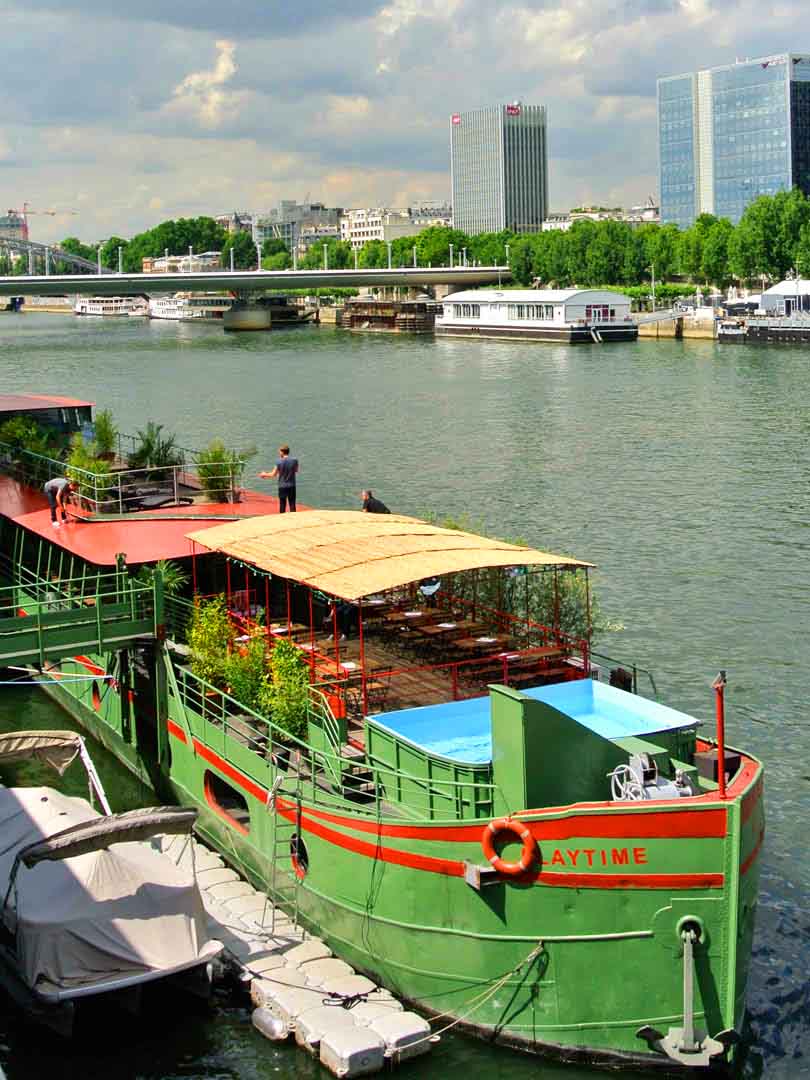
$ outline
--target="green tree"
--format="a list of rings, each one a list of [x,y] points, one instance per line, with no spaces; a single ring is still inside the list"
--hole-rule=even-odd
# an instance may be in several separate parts
[[[257,268],[257,250],[250,233],[243,230],[228,235],[224,242],[221,251],[220,265],[226,269],[230,269],[230,252],[233,251],[234,269],[239,270],[252,270]]]
[[[515,283],[522,285],[530,285],[533,277],[534,252],[531,237],[523,235],[518,237],[510,247],[510,255],[509,264]]]
[[[324,265],[324,246],[326,250],[326,256],[328,269],[342,269],[353,268],[354,262],[353,252],[349,243],[345,241],[341,241],[336,238],[330,238],[322,243],[317,243],[311,246],[299,265],[304,269],[322,269]]]
[[[729,244],[729,261],[731,273],[736,277],[745,280],[753,280],[764,274],[774,279],[783,277],[779,250],[780,242],[780,228],[776,201],[771,196],[761,196],[747,207],[734,231]]]
[[[702,258],[700,270],[706,281],[721,287],[726,287],[731,281],[732,276],[729,267],[729,244],[734,232],[734,227],[728,219],[723,218],[715,221],[708,230],[702,245]]]
[[[514,243],[517,235],[508,230],[495,233],[484,233],[469,237],[468,262],[475,262],[485,266],[502,266],[506,264],[506,248]]]
[[[267,256],[263,255],[262,262],[262,268],[266,270],[283,270],[290,269],[292,264],[292,259],[285,247],[284,250]]]
[[[384,242],[380,240],[369,240],[363,245],[358,254],[358,266],[365,269],[374,269],[387,267],[387,248]]]
[[[621,270],[621,282],[627,285],[637,285],[645,279],[647,271],[646,247],[644,235],[639,228],[632,228],[625,244],[623,263]]]
[[[57,245],[62,250],[70,254],[73,254],[91,261],[95,262],[97,258],[97,249],[89,245],[84,244],[77,237],[67,237]]]
[[[703,247],[710,230],[718,219],[713,215],[705,213],[699,216],[691,227],[680,234],[679,253],[678,259],[681,271],[694,281],[702,272]]]
[[[453,261],[455,265],[460,261],[462,249],[466,247],[468,251],[468,258],[471,247],[471,240],[467,234],[459,230],[446,226],[431,226],[424,230],[415,238],[416,242],[418,262],[421,267],[434,266],[432,267],[449,266],[450,258],[450,246],[453,245]]]
[[[571,282],[581,285],[586,284],[589,278],[588,251],[597,234],[597,225],[595,221],[586,218],[575,221],[568,232],[568,275]]]
[[[117,236],[112,236],[102,245],[101,256],[103,266],[114,270],[118,270],[118,250],[121,246],[125,257],[129,241]]]
[[[618,283],[622,280],[626,248],[630,233],[630,226],[623,222],[610,220],[597,223],[597,227],[586,252],[586,282],[593,285],[605,284],[610,285]]]
[[[649,266],[654,269],[656,279],[663,281],[678,271],[678,252],[680,241],[680,233],[678,227],[672,223],[662,226],[652,225],[645,228],[645,243]]]
[[[777,242],[775,248],[776,263],[780,277],[784,276],[787,271],[796,267],[797,256],[801,243],[802,230],[810,223],[810,201],[800,189],[794,188],[790,191],[780,192],[774,196],[774,207],[777,218]]]

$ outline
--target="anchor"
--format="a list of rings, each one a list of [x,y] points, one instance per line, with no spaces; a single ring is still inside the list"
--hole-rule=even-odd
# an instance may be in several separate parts
[[[701,936],[696,924],[686,924],[682,930],[681,937],[683,948],[683,1027],[670,1027],[666,1035],[649,1025],[645,1025],[636,1032],[637,1037],[645,1040],[650,1048],[664,1054],[679,1064],[695,1067],[708,1067],[714,1057],[725,1054],[729,1047],[739,1041],[739,1034],[733,1029],[727,1029],[712,1037],[706,1032],[695,1028],[694,1015],[694,949]]]

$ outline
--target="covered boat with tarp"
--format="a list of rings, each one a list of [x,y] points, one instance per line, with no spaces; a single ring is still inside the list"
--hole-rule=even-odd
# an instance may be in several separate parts
[[[44,1021],[66,1034],[71,1028],[76,1000],[114,991],[136,991],[146,982],[195,971],[207,982],[206,967],[222,946],[207,937],[206,919],[193,870],[178,865],[149,842],[158,835],[189,834],[197,812],[168,806],[112,814],[81,735],[72,732],[24,731],[0,735],[0,766],[37,759],[62,774],[78,756],[86,766],[90,788],[106,812],[101,815],[87,800],[67,795],[49,787],[0,787],[0,886],[4,895],[0,931],[0,976],[11,995]]]

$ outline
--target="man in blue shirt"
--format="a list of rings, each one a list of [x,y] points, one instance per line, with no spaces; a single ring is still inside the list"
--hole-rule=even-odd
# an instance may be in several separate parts
[[[279,458],[271,472],[263,471],[257,475],[264,479],[278,478],[279,513],[285,513],[289,504],[289,512],[296,512],[296,476],[299,470],[299,464],[297,459],[290,456],[290,447],[285,444],[279,448]]]

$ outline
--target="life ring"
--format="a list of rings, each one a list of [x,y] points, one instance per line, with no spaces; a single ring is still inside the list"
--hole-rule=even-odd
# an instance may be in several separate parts
[[[527,825],[509,817],[493,820],[484,828],[481,841],[484,854],[489,862],[499,873],[509,876],[514,876],[524,873],[534,864],[539,861],[539,851],[536,841]],[[516,862],[505,862],[495,849],[495,838],[502,832],[510,832],[523,842],[520,861]]]

